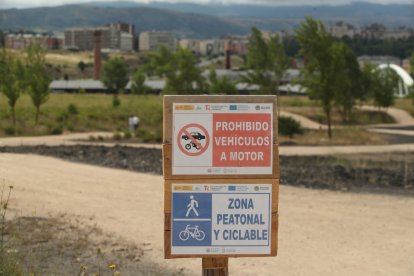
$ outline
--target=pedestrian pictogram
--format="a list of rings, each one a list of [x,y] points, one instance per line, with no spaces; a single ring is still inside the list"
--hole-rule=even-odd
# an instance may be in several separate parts
[[[196,208],[198,208],[198,202],[195,200],[193,195],[190,195],[190,203],[187,205],[188,209],[186,215],[187,218],[192,210],[196,216],[199,216],[199,213],[198,213]]]
[[[198,124],[188,124],[182,127],[178,133],[177,141],[178,146],[182,152],[186,155],[191,156],[199,156],[204,153],[207,149],[210,143],[210,137],[206,129],[202,125]]]

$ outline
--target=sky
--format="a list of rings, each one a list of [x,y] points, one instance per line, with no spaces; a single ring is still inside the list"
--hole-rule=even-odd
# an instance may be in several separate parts
[[[254,3],[256,4],[260,2],[265,3],[270,3],[276,5],[302,5],[323,4],[334,5],[347,4],[356,1],[348,0],[258,0],[212,0],[157,0],[162,2],[188,2],[201,4],[214,3],[223,3],[227,4],[238,3]],[[58,5],[99,1],[100,2],[116,2],[113,0],[89,0],[85,1],[77,0],[10,0],[0,0],[0,9],[11,8],[26,8],[30,7],[53,6],[58,6]],[[399,3],[404,4],[414,4],[414,0],[365,0],[362,2],[369,2],[381,4],[395,4]],[[127,1],[142,2],[147,3],[152,0],[125,0]]]

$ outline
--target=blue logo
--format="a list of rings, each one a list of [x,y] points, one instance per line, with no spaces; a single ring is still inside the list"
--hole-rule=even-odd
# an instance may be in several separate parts
[[[228,191],[236,191],[236,186],[228,186]]]
[[[237,105],[230,105],[229,108],[231,110],[237,110]]]

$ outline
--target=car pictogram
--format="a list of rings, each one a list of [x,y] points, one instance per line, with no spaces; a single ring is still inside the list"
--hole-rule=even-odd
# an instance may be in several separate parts
[[[195,139],[200,140],[204,140],[206,137],[200,133],[198,132],[191,132],[190,135]],[[182,137],[182,139],[186,140],[191,139],[185,134],[183,134]]]

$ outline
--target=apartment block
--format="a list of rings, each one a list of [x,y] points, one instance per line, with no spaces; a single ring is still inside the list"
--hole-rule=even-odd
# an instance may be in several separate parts
[[[101,32],[101,45],[103,50],[117,50],[130,51],[134,49],[134,25],[123,23],[114,23],[106,26],[93,28],[73,28],[65,29],[64,35],[65,37],[65,49],[76,49],[84,51],[91,51],[93,48],[93,34],[96,30]]]
[[[172,33],[168,32],[156,31],[148,31],[140,33],[139,38],[139,50],[142,51],[156,51],[160,48],[161,44],[171,51],[175,51],[176,49],[176,41]]]
[[[46,34],[7,34],[5,37],[5,47],[15,49],[24,49],[33,44],[37,44],[41,47],[45,49],[58,49],[62,48],[63,42],[63,38],[57,36]]]

